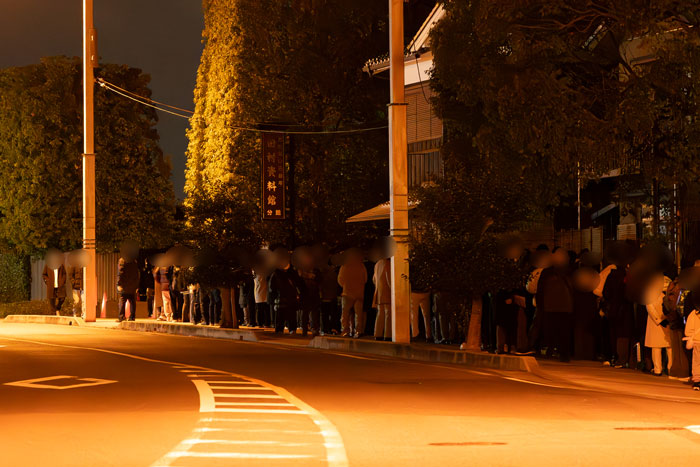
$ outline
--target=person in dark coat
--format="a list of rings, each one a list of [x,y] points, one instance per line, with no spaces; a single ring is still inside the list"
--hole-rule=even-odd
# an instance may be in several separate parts
[[[183,293],[187,291],[187,287],[184,269],[177,265],[169,268],[168,273],[169,274],[170,288],[171,303],[173,314],[173,319],[176,321],[182,321],[183,315],[184,298]]]
[[[278,248],[275,252],[277,263],[277,267],[269,278],[268,295],[268,303],[275,311],[275,333],[282,333],[286,323],[289,334],[295,334],[297,326],[297,321],[296,312],[300,309],[302,292],[305,286],[304,283],[290,264],[290,256],[286,249]]]
[[[607,310],[610,328],[611,346],[615,352],[615,357],[613,365],[616,368],[629,367],[632,356],[633,339],[635,332],[635,317],[634,304],[627,299],[625,290],[627,273],[626,268],[619,267],[611,271],[607,278],[603,292],[603,296],[607,303]]]
[[[123,257],[119,259],[118,267],[117,288],[119,295],[119,313],[118,322],[126,320],[126,303],[128,302],[131,310],[130,321],[135,321],[136,309],[136,294],[139,286],[140,278],[139,268],[136,259],[129,259]]]
[[[552,353],[553,348],[558,349],[560,361],[565,362],[570,361],[574,305],[573,300],[573,289],[568,269],[569,259],[567,252],[561,249],[555,249],[552,253],[552,266],[543,270],[538,282],[536,297],[538,312],[542,309],[544,320],[544,335],[548,348],[548,354]]]
[[[140,275],[139,294],[139,300],[147,302],[147,307],[148,317],[157,318],[154,314],[155,283],[153,273],[153,268],[148,259],[146,259]]]

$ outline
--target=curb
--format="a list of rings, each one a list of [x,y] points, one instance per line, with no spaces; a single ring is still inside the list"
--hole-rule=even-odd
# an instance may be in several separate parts
[[[65,316],[32,315],[9,315],[4,318],[5,322],[33,324],[44,324],[85,326],[85,322],[82,318]]]
[[[202,337],[219,339],[234,340],[252,342],[259,342],[258,336],[258,332],[250,330],[232,329],[213,327],[197,326],[193,325],[184,326],[180,324],[172,324],[165,322],[141,322],[123,321],[112,329],[117,329],[133,331],[159,333],[195,337]]]
[[[538,370],[538,363],[534,357],[526,356],[497,355],[488,353],[415,346],[407,344],[398,344],[390,342],[372,341],[367,341],[345,338],[331,338],[317,336],[309,343],[309,347],[326,350],[353,352],[437,363],[460,364],[473,367],[513,371],[523,371],[533,373]]]
[[[528,356],[497,355],[487,353],[448,349],[436,347],[352,339],[346,338],[316,336],[309,343],[307,347],[333,351],[351,352],[435,363],[458,364],[471,367],[511,371],[538,372],[539,367],[535,358]],[[242,329],[225,329],[213,327],[183,325],[179,323],[126,321],[99,326],[94,323],[86,323],[80,318],[61,316],[37,315],[9,315],[3,321],[8,322],[34,324],[51,324],[87,327],[167,334],[183,336],[287,345],[274,339],[265,339],[267,332]]]

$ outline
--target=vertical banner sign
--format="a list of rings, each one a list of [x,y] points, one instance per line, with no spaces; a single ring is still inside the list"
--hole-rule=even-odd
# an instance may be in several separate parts
[[[285,184],[286,186],[285,173],[284,133],[263,133],[262,140],[263,151],[262,174],[262,220],[280,220],[285,219]]]

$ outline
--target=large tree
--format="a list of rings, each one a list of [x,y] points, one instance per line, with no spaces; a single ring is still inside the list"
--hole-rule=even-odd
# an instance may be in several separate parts
[[[54,57],[43,59],[40,64],[0,70],[0,236],[19,252],[27,254],[39,253],[50,246],[68,249],[79,247],[82,229],[82,99],[81,62],[77,58]],[[97,89],[95,110],[97,246],[102,250],[112,250],[127,238],[137,241],[144,247],[163,246],[168,243],[173,224],[174,206],[174,192],[169,178],[170,168],[158,144],[157,117],[154,110],[112,93]],[[149,96],[148,82],[150,78],[139,70],[128,66],[103,64],[96,75],[140,95]]]
[[[490,234],[514,230],[549,210],[579,174],[595,176],[614,168],[631,168],[646,176],[675,181],[695,181],[698,171],[697,77],[699,70],[697,13],[675,1],[646,2],[607,0],[444,1],[445,17],[430,34],[436,62],[431,83],[437,96],[433,103],[445,123],[445,179],[423,190],[418,215],[427,229],[414,253],[415,260],[432,253],[445,259],[431,262],[433,279],[441,286],[474,298],[487,288],[508,287],[507,263],[502,262]],[[443,278],[450,261],[463,264],[458,275],[445,282]],[[638,61],[645,54],[646,64]]]
[[[329,131],[386,125],[386,81],[371,79],[362,72],[364,62],[386,50],[386,33],[383,29],[386,13],[386,3],[369,0],[330,0],[281,2],[269,0],[205,0],[203,4],[205,17],[204,47],[195,93],[195,112],[189,132],[188,163],[186,187],[189,224],[200,241],[219,244],[288,241],[336,241],[347,234],[344,218],[387,199],[386,131],[339,135],[288,135],[286,148],[289,156],[288,177],[293,177],[294,183],[288,183],[288,221],[261,222],[261,134],[241,128]]]

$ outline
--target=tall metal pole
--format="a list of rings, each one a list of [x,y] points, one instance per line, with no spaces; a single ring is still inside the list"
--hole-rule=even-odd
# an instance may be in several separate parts
[[[84,267],[85,307],[85,321],[95,321],[97,305],[96,243],[95,208],[95,165],[94,142],[94,69],[98,61],[96,46],[96,33],[93,20],[93,0],[83,0],[83,104],[84,110],[83,119],[84,129],[83,176],[83,247],[88,254],[88,264]]]
[[[392,289],[392,334],[394,342],[405,343],[410,342],[410,331],[409,314],[410,298],[408,256],[409,247],[408,240],[409,231],[408,210],[406,107],[404,89],[405,84],[404,73],[404,55],[403,0],[389,0],[390,50],[390,90],[391,98],[389,106],[390,156],[390,223],[391,235],[396,243],[396,250],[391,262]]]

